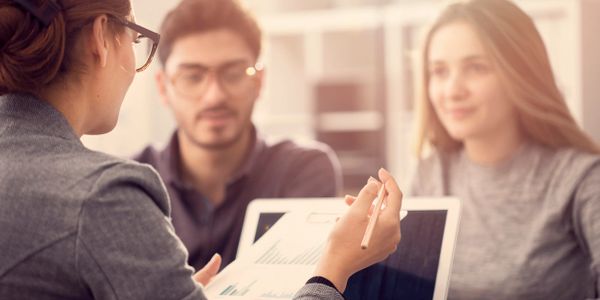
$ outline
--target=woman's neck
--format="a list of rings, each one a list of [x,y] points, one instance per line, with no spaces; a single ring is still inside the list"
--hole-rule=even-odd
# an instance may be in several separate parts
[[[40,94],[41,98],[49,103],[63,115],[70,125],[77,136],[80,137],[87,132],[87,122],[89,109],[88,108],[90,101],[85,101],[88,97],[87,92],[85,87],[79,87],[75,88],[64,81],[55,83],[43,90]]]
[[[478,164],[486,166],[493,166],[513,156],[525,141],[525,138],[522,132],[518,127],[508,129],[492,134],[488,134],[484,136],[468,139],[464,141],[465,151],[470,160]]]

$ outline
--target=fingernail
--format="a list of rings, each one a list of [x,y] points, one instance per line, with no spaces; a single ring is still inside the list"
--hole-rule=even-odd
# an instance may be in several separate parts
[[[378,180],[371,176],[368,178],[368,183],[371,182],[376,182],[377,184]]]

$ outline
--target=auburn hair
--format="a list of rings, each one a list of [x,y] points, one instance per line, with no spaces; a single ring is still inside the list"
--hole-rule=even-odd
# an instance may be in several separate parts
[[[76,45],[83,28],[92,23],[97,16],[104,14],[125,18],[131,14],[131,4],[129,0],[30,0],[35,4],[41,6],[53,2],[60,6],[60,11],[47,26],[13,0],[0,0],[0,96],[7,93],[24,92],[36,94],[46,86],[58,80],[76,69],[82,69],[84,65],[80,59]]]
[[[551,148],[571,147],[591,153],[600,153],[600,147],[579,128],[571,114],[555,80],[544,43],[533,21],[528,15],[512,2],[507,0],[468,0],[454,3],[445,8],[433,23],[425,35],[419,60],[416,94],[417,116],[415,150],[418,157],[422,157],[427,149],[435,148],[440,151],[453,151],[462,147],[462,142],[451,137],[434,111],[428,92],[428,65],[429,49],[432,37],[443,26],[459,21],[469,23],[476,32],[497,70],[502,84],[516,109],[520,126],[528,138]]]

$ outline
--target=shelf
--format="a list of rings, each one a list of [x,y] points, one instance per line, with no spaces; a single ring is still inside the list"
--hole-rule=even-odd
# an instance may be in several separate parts
[[[377,111],[363,111],[349,112],[346,111],[342,112],[337,112],[319,113],[317,120],[317,131],[339,132],[354,131],[375,131],[383,129],[384,123],[384,119],[381,113]]]

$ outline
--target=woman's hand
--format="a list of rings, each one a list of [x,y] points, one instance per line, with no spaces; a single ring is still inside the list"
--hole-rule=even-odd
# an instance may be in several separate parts
[[[220,254],[214,254],[210,261],[201,269],[193,275],[193,279],[197,282],[204,286],[206,286],[218,272],[222,261]]]
[[[381,211],[371,238],[369,248],[361,249],[361,241],[365,232],[369,218],[371,206],[381,184],[371,179],[355,199],[346,200],[350,203],[350,208],[338,221],[330,234],[328,243],[315,271],[315,275],[327,278],[342,292],[344,291],[349,277],[356,272],[384,259],[396,250],[401,237],[400,228],[400,211],[402,199],[402,193],[392,176],[383,169],[379,169],[380,180],[384,183],[387,195],[385,208]]]

